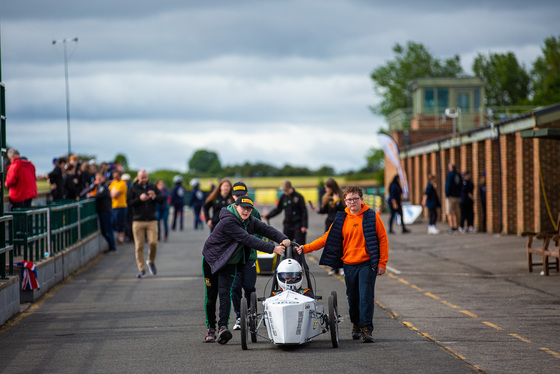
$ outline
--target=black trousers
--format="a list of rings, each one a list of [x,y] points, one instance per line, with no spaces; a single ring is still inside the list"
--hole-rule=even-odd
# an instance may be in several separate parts
[[[233,289],[233,285],[237,272],[237,265],[230,265],[225,266],[217,272],[218,280],[218,295],[220,303],[219,310],[218,328],[224,326],[227,328],[229,324],[229,320],[231,312],[231,296]]]
[[[436,224],[437,218],[437,208],[429,208],[429,225],[433,226]]]
[[[396,209],[391,206],[391,214],[389,224],[390,232],[392,232],[392,228],[393,224],[396,214],[399,214],[401,218],[401,224],[403,231],[405,230],[404,219],[403,214],[402,205],[399,205]]]
[[[459,227],[463,228],[464,226],[465,220],[467,224],[467,227],[471,227],[473,226],[474,216],[474,207],[472,202],[466,202],[460,204],[460,210],[461,214],[459,223]]]
[[[218,278],[217,274],[212,274],[210,266],[203,257],[202,270],[203,268],[203,275],[205,282],[205,308],[206,320],[207,328],[216,328],[216,308],[218,293]]]

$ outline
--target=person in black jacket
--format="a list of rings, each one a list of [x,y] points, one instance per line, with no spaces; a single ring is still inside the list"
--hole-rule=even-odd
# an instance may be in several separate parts
[[[390,208],[391,214],[389,224],[389,233],[394,233],[392,228],[395,218],[396,214],[400,215],[402,229],[402,233],[405,234],[410,232],[405,226],[404,222],[404,218],[402,206],[402,197],[403,191],[399,183],[400,179],[398,173],[394,178],[389,187],[389,198]]]
[[[453,234],[458,232],[458,221],[460,213],[460,199],[462,188],[462,180],[461,176],[457,171],[454,163],[450,162],[447,167],[449,171],[446,177],[445,191],[446,201],[446,212],[449,225],[449,229],[448,233]]]
[[[116,249],[112,224],[112,200],[108,186],[106,183],[106,177],[101,173],[97,173],[95,183],[97,193],[93,194],[92,189],[86,194],[87,198],[95,198],[96,210],[98,216],[100,229],[103,236],[107,241],[109,245],[107,252],[111,252],[116,251]]]
[[[211,232],[219,221],[219,214],[222,208],[226,207],[234,202],[235,200],[232,195],[232,185],[230,179],[222,179],[218,187],[213,189],[208,197],[206,198],[204,206],[204,213],[206,222]]]
[[[290,240],[282,233],[252,216],[253,202],[248,196],[242,196],[237,199],[235,203],[220,211],[220,220],[206,241],[202,252],[203,256],[203,265],[206,261],[206,266],[202,266],[206,285],[206,303],[205,307],[207,327],[206,342],[213,342],[216,338],[216,326],[215,303],[212,303],[217,291],[220,301],[218,327],[218,343],[225,344],[231,339],[232,335],[228,329],[228,325],[231,309],[231,292],[234,280],[238,271],[244,267],[250,256],[252,248],[269,253],[283,254],[286,246],[291,244]],[[282,244],[276,246],[272,243],[256,238],[254,234],[260,235]]]
[[[66,198],[66,192],[64,186],[64,171],[68,160],[64,157],[60,157],[54,161],[55,165],[53,170],[48,174],[48,178],[50,185],[51,191],[51,195],[53,200],[62,200]]]
[[[462,187],[460,201],[460,209],[459,232],[475,233],[475,230],[473,226],[474,216],[474,197],[473,193],[474,189],[474,185],[471,179],[471,175],[469,171],[463,171],[462,174],[463,181],[462,182]],[[466,228],[465,225],[465,220],[466,222]]]
[[[79,178],[77,174],[75,165],[69,163],[67,166],[66,173],[64,177],[64,188],[66,192],[66,199],[70,199],[74,200],[78,197],[79,191]]]
[[[148,181],[148,173],[143,169],[138,171],[136,181],[127,192],[127,206],[133,210],[133,221],[132,228],[136,251],[136,259],[139,272],[136,277],[143,279],[146,275],[145,269],[147,264],[149,270],[152,275],[157,275],[157,270],[155,264],[157,249],[157,235],[158,231],[156,213],[156,204],[163,204],[164,198],[161,193],[154,184]],[[149,244],[149,258],[144,264],[144,246],[146,236]]]
[[[343,192],[334,178],[328,178],[324,184],[325,192],[321,200],[321,205],[320,209],[311,207],[320,214],[327,214],[327,218],[325,220],[325,232],[328,231],[334,220],[337,212],[345,210],[346,206],[343,199]],[[331,275],[339,274],[343,277],[344,273],[343,268],[338,269],[332,268],[328,274]]]
[[[308,224],[308,215],[305,201],[302,195],[295,190],[289,180],[282,181],[281,187],[283,194],[280,198],[276,207],[267,214],[262,215],[263,219],[270,219],[284,211],[283,232],[289,239],[299,243],[305,243]],[[294,257],[299,263],[303,263],[298,254],[294,253]]]

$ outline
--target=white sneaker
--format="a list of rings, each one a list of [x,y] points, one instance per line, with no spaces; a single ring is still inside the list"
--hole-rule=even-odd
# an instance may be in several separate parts
[[[332,269],[328,271],[328,275],[335,275],[336,273],[337,272],[333,269]]]
[[[428,234],[435,234],[439,233],[439,230],[436,229],[435,226],[431,225],[428,228]]]
[[[439,231],[434,225],[433,228],[433,232],[431,233],[435,234],[439,234],[440,233],[440,229]]]
[[[344,276],[344,269],[342,268],[339,269],[339,274],[340,276]]]
[[[236,322],[233,327],[233,330],[240,330],[241,328],[241,319],[239,318],[237,318]]]

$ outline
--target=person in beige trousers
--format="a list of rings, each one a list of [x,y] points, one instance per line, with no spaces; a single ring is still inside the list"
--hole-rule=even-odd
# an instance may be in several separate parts
[[[129,209],[133,209],[133,221],[132,228],[135,245],[136,260],[138,268],[137,278],[145,278],[146,274],[146,265],[152,275],[157,275],[157,270],[155,264],[158,243],[157,238],[158,231],[156,215],[156,203],[163,203],[164,198],[156,185],[148,181],[148,173],[143,169],[138,171],[137,178],[128,191],[127,196],[127,204]],[[144,250],[145,238],[147,238],[149,246],[149,251],[148,260],[144,263]]]

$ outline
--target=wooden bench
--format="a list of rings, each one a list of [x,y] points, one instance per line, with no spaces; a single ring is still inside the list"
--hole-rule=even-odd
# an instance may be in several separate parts
[[[533,272],[533,266],[537,266],[542,265],[544,274],[549,276],[549,269],[555,269],[560,272],[559,265],[559,260],[558,251],[560,239],[560,213],[557,220],[557,231],[549,231],[537,233],[533,232],[524,232],[520,235],[528,237],[527,247],[526,245],[527,254],[528,268],[529,272]],[[542,262],[539,263],[533,262],[532,256],[533,254],[541,256]],[[533,242],[535,239],[542,240],[542,245],[539,247],[533,247]],[[556,263],[554,264],[549,262],[548,257],[556,257]],[[553,243],[553,247],[549,246]]]

